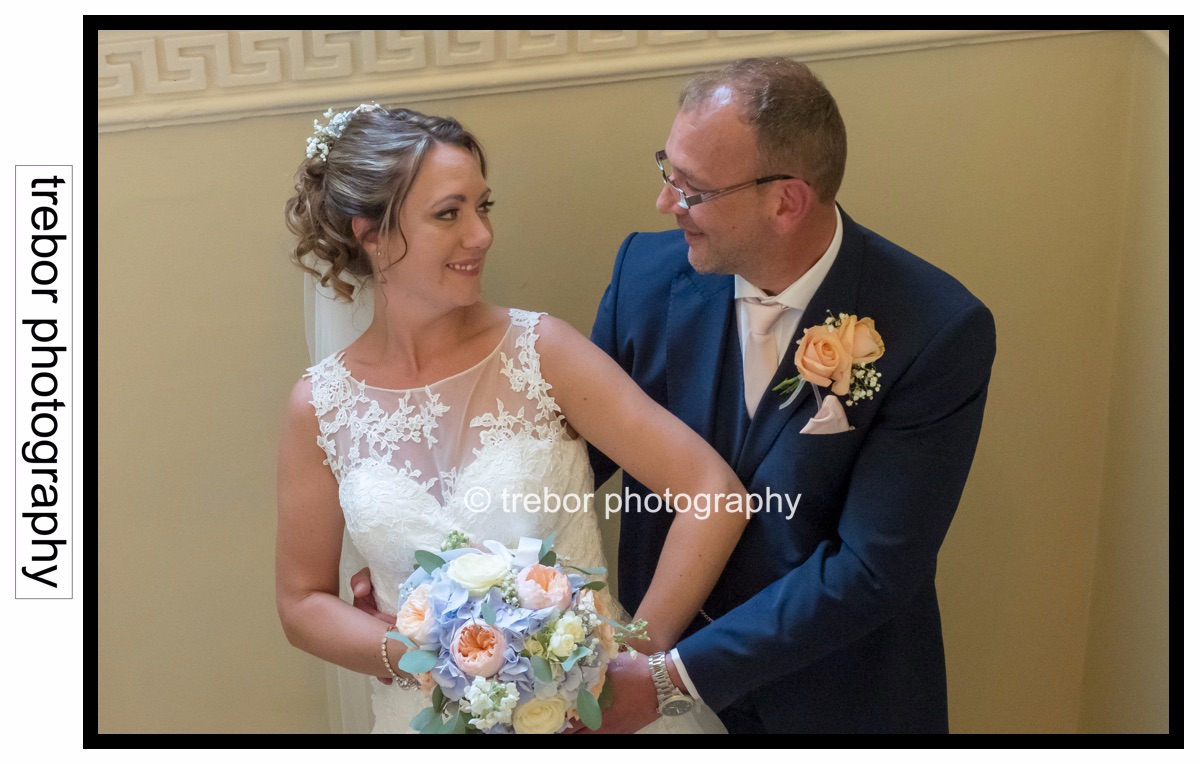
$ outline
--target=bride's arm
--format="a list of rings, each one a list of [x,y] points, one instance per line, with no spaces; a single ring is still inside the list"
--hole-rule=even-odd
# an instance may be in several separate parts
[[[552,386],[552,394],[571,426],[645,486],[659,494],[709,495],[711,507],[722,509],[733,500],[742,508],[748,506],[743,486],[723,458],[687,425],[649,398],[613,360],[565,322],[546,316],[539,321],[537,347],[544,377]],[[650,644],[638,649],[662,650],[672,647],[697,614],[720,575],[749,519],[745,512],[711,511],[706,515],[693,512],[676,512],[649,588],[636,615],[649,621]]]
[[[323,464],[325,453],[317,443],[319,426],[311,402],[311,384],[306,378],[293,387],[281,433],[278,460],[278,511],[276,553],[276,598],[279,617],[288,640],[293,646],[348,669],[373,676],[387,675],[380,649],[382,637],[389,630],[387,624],[343,602],[338,596],[338,567],[344,523],[338,497],[338,485],[329,467]],[[393,669],[405,649],[402,644],[390,639],[387,650]]]

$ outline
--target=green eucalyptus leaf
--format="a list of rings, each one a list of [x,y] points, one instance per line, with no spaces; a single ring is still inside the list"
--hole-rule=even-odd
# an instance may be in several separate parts
[[[610,618],[601,615],[597,613],[596,616],[621,632],[632,633],[637,630],[630,628],[630,624],[624,624]]]
[[[422,731],[425,726],[429,723],[430,719],[435,717],[436,713],[433,707],[429,707],[421,710],[410,722],[410,728],[417,731]]]
[[[595,730],[599,729],[602,723],[602,714],[600,706],[596,698],[582,684],[577,701],[576,708],[581,721],[591,730]]]
[[[490,599],[486,598],[482,601],[481,608],[481,615],[487,625],[491,626],[494,625],[496,618],[496,613],[490,602]]]
[[[419,649],[418,645],[409,638],[408,637],[397,632],[389,632],[385,635],[390,639],[396,640],[401,642],[408,647],[412,649]]]
[[[553,551],[547,551],[539,560],[539,564],[546,566],[554,566],[557,561],[557,554]]]
[[[435,685],[431,698],[432,706],[439,715],[444,711],[447,700],[440,685]]]
[[[427,722],[420,731],[423,734],[438,734],[443,731],[445,723],[439,714],[434,714]]]
[[[556,534],[556,531],[550,534],[542,543],[539,553],[539,559],[544,558],[551,549],[552,549]]]
[[[606,676],[598,701],[601,709],[606,709],[612,706],[614,700],[613,695],[613,683],[608,681]]]
[[[607,623],[611,626],[622,631],[626,631],[628,630],[626,625],[610,618],[597,613],[596,616]]]
[[[467,730],[467,717],[461,712],[454,715],[446,724],[443,732],[447,734],[466,734]]]
[[[586,575],[606,575],[606,568],[602,567],[586,568],[581,568],[573,566],[566,566]]]
[[[405,652],[398,662],[398,668],[411,674],[417,674],[429,671],[436,665],[437,657],[435,652],[424,650],[410,650]]]
[[[539,656],[530,657],[530,662],[536,678],[543,683],[549,683],[553,681],[553,672],[549,662],[546,658]]]
[[[428,573],[431,573],[445,565],[445,560],[437,554],[423,550],[417,550],[414,556],[418,565]]]
[[[585,584],[580,587],[580,590],[585,590],[589,589],[594,590],[600,590],[606,588],[607,585],[606,582],[597,580],[599,581],[592,581]]]
[[[590,654],[591,654],[591,649],[581,645],[576,647],[576,648],[566,660],[562,664],[564,671],[570,671],[571,669],[578,660]]]

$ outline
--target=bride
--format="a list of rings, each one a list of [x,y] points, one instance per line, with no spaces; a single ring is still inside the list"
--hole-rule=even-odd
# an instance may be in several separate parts
[[[344,530],[368,564],[379,611],[394,618],[399,584],[412,572],[416,549],[436,549],[451,530],[512,545],[521,537],[556,537],[555,549],[578,567],[604,565],[596,511],[540,511],[519,496],[559,497],[561,506],[586,507],[594,486],[585,443],[590,442],[658,493],[742,495],[745,491],[725,461],[688,427],[650,400],[613,361],[565,322],[545,315],[495,306],[481,300],[481,276],[493,238],[484,154],[476,139],[454,120],[365,104],[318,126],[285,212],[289,228],[297,237],[295,260],[347,302],[354,293],[344,276],[366,278],[374,297],[373,318],[360,338],[315,365],[292,389],[279,443],[276,603],[289,643],[329,662],[368,676],[394,676],[392,684],[373,683],[374,732],[408,732],[411,718],[428,704],[415,679],[396,669],[405,647],[385,637],[388,625],[338,598],[339,557]],[[738,540],[747,519],[742,513],[715,512],[708,516],[677,513],[648,593],[636,615],[651,624],[645,652],[669,651],[700,609]],[[699,731],[716,721],[689,716],[662,719],[646,731]],[[304,263],[315,256],[320,270]]]

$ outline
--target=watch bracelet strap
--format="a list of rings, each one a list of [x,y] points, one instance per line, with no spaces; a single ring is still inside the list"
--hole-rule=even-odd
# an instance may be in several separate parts
[[[657,696],[660,703],[672,695],[681,694],[687,697],[687,693],[680,691],[671,680],[666,667],[666,652],[660,652],[651,656],[649,660],[651,671],[651,677],[655,686]]]

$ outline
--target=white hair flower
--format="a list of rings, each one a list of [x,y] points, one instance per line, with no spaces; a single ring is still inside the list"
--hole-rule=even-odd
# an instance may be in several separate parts
[[[322,115],[330,121],[323,127],[318,120],[314,120],[314,134],[307,139],[307,147],[306,154],[308,158],[319,158],[322,162],[326,161],[328,154],[336,140],[340,138],[353,115],[362,112],[371,111],[384,108],[377,104],[362,104],[352,110],[336,113],[330,108]]]

